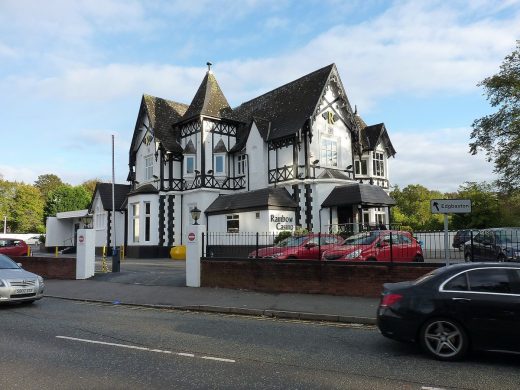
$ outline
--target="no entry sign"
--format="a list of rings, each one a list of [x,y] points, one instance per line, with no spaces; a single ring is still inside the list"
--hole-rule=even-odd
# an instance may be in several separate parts
[[[190,232],[188,235],[188,240],[190,241],[194,241],[195,239],[195,234],[194,232]]]
[[[78,238],[79,243],[83,243],[84,241],[84,236],[82,235],[81,234]]]

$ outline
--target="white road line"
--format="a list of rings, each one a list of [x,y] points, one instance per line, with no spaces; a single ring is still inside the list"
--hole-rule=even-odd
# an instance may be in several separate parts
[[[445,390],[447,389],[435,387],[423,386],[422,385],[421,390]]]
[[[56,336],[56,338],[74,341],[111,346],[130,349],[152,352],[158,353],[169,354],[173,354],[179,356],[197,358],[208,360],[220,361],[230,363],[235,363],[236,361],[232,359],[221,358],[209,356],[197,356],[194,354],[190,353],[174,352],[166,350],[154,349],[125,344],[112,343],[94,340],[84,339],[65,336]]]

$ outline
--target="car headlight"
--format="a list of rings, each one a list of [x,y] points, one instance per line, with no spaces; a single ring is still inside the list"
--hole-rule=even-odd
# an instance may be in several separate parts
[[[3,280],[0,279],[0,287],[2,287],[6,286]]]
[[[40,285],[44,284],[44,279],[40,276],[36,277],[38,278],[38,281]]]
[[[283,251],[282,253],[275,253],[271,255],[271,257],[276,258],[281,257],[279,256],[283,255]]]
[[[357,258],[361,253],[363,251],[360,249],[358,249],[345,255],[346,260],[347,259]]]

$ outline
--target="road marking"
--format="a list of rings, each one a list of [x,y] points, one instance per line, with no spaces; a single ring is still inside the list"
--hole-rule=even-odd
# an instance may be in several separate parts
[[[423,386],[422,385],[421,390],[445,390],[447,389],[435,387]]]
[[[74,341],[76,341],[94,344],[104,345],[117,347],[138,350],[159,353],[167,354],[171,354],[179,356],[195,358],[225,362],[230,363],[235,363],[236,361],[232,359],[221,358],[209,356],[196,356],[195,354],[189,353],[175,352],[166,350],[156,349],[125,344],[113,343],[94,340],[84,339],[65,336],[56,336],[56,338]]]

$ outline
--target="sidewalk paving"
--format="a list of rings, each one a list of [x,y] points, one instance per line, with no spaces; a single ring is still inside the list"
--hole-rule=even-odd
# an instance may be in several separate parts
[[[349,297],[314,294],[264,293],[259,292],[216,288],[199,288],[185,287],[185,278],[184,263],[167,259],[128,259],[121,262],[121,273],[97,273],[93,278],[86,280],[46,280],[45,296],[66,299],[175,309],[273,317],[317,321],[325,321],[346,323],[375,324],[375,317],[379,300],[374,298]],[[101,265],[97,261],[95,269],[101,269]]]

